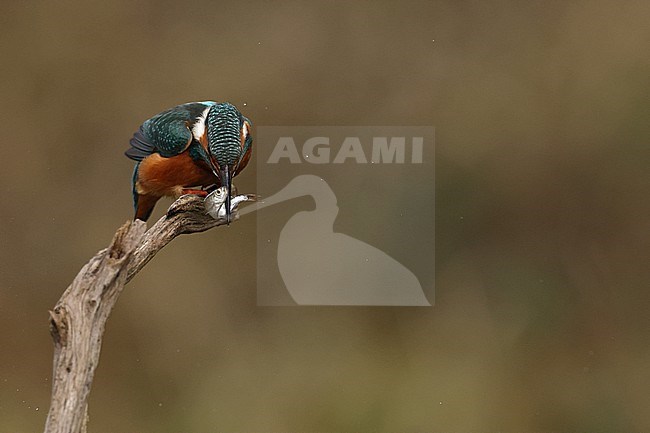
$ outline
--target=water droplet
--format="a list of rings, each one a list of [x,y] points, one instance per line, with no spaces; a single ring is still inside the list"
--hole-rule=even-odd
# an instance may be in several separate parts
[[[442,405],[444,403],[441,401],[440,400],[439,405]]]
[[[256,44],[261,45],[261,41],[257,41],[259,42]]]
[[[247,103],[245,102],[244,101],[243,106],[247,106]]]
[[[264,106],[266,107],[263,109],[268,110],[268,106]]]
[[[39,407],[36,407],[35,410],[38,411],[39,411]]]

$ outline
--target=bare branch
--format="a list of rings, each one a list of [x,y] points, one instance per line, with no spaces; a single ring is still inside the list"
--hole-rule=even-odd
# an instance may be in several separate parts
[[[53,387],[50,407],[44,433],[85,433],[87,421],[87,403],[94,375],[99,359],[105,324],[123,288],[159,251],[176,237],[182,234],[201,232],[226,223],[221,219],[215,219],[207,215],[203,199],[191,195],[181,197],[172,204],[167,214],[146,231],[146,224],[141,221],[128,221],[117,231],[109,247],[100,251],[84,266],[50,313],[50,331],[54,341]]]

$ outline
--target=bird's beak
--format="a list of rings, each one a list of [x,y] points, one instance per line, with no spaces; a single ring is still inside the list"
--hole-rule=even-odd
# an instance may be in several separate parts
[[[231,200],[232,184],[232,180],[230,174],[229,167],[226,165],[222,171],[223,176],[222,183],[222,187],[224,184],[227,188],[227,195],[225,200],[227,224],[231,223]]]

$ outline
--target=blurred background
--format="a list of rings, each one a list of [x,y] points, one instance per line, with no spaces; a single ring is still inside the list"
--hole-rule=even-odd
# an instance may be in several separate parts
[[[185,101],[212,99],[233,102],[257,125],[433,125],[436,129],[436,292],[434,308],[256,307],[255,217],[245,218],[228,228],[176,239],[128,285],[110,319],[90,401],[90,432],[439,432],[650,431],[650,376],[649,171],[650,3],[641,1],[517,2],[203,2],[139,1],[0,2],[1,188],[0,241],[0,432],[35,432],[43,429],[49,402],[52,354],[46,314],[88,259],[109,243],[116,229],[132,215],[130,181],[133,165],[122,153],[140,122],[161,110]],[[249,193],[255,189],[255,164],[238,178],[238,188]],[[216,250],[225,243],[232,253],[227,260]],[[165,211],[168,200],[158,205],[153,221]]]

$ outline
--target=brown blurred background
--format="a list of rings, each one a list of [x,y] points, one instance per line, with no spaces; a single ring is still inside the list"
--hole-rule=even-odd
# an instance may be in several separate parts
[[[649,171],[650,3],[641,1],[527,2],[139,2],[5,1],[0,4],[1,101],[0,310],[0,432],[42,431],[49,401],[52,347],[47,328],[47,313],[87,259],[109,242],[117,227],[131,216],[130,178],[133,164],[122,155],[135,128],[150,115],[181,102],[210,99],[233,101],[257,125],[434,125],[436,129],[436,305],[432,308],[257,308],[255,273],[255,217],[244,219],[229,228],[177,239],[157,256],[125,290],[110,320],[90,403],[90,432],[505,432],[650,431],[650,378]],[[237,181],[247,193],[256,188],[253,165]],[[216,245],[230,244],[230,261],[216,254]],[[164,201],[156,210],[156,219],[170,201]]]

